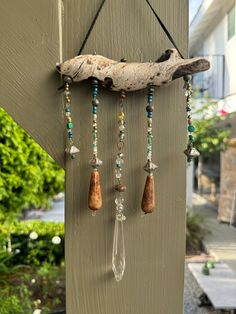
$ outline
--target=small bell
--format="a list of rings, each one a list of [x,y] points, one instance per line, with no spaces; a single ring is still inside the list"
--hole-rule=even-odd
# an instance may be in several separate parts
[[[200,155],[200,154],[198,150],[194,147],[189,145],[185,151],[184,150],[184,154],[187,156],[187,160],[190,162],[193,158],[201,156]]]

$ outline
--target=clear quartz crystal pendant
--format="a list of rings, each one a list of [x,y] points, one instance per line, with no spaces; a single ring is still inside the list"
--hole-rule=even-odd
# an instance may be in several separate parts
[[[124,229],[123,224],[125,219],[126,219],[124,215],[121,213],[116,215],[113,244],[112,261],[112,270],[113,270],[116,281],[118,282],[122,279],[125,269],[125,254],[124,233]]]

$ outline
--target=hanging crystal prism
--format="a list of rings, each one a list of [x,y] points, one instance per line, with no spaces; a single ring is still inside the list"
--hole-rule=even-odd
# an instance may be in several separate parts
[[[112,269],[113,271],[117,282],[121,280],[124,274],[125,268],[125,254],[124,233],[124,228],[123,224],[125,219],[125,216],[121,213],[116,215],[113,244],[112,261]]]
[[[120,111],[118,115],[118,126],[119,132],[117,145],[118,151],[115,162],[115,176],[117,182],[115,186],[116,193],[115,202],[116,211],[115,218],[114,237],[113,241],[112,262],[112,269],[114,273],[115,278],[117,282],[121,280],[124,274],[125,268],[125,253],[124,232],[124,228],[123,223],[126,218],[123,213],[124,211],[124,204],[125,200],[124,197],[124,193],[126,190],[126,186],[122,184],[122,178],[124,162],[124,153],[123,153],[125,134],[125,115],[123,106],[123,102],[125,98],[125,94],[122,90],[120,98]]]

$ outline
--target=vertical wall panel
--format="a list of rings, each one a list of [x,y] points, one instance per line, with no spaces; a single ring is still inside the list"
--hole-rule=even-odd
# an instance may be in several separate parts
[[[59,0],[36,0],[32,1],[26,0],[1,0],[0,5],[0,66],[1,70],[0,83],[0,106],[6,109],[11,116],[58,162],[62,166],[64,166],[64,137],[62,108],[60,104],[60,94],[57,89],[60,85],[60,78],[55,72],[55,64],[60,60],[58,6]]]
[[[99,157],[105,162],[101,168],[104,207],[96,217],[92,217],[87,205],[87,197],[90,173],[88,162],[92,155],[91,142],[91,85],[84,83],[73,87],[73,110],[76,132],[80,139],[80,152],[79,164],[67,161],[66,166],[67,172],[66,189],[67,193],[66,220],[67,314],[121,314],[178,314],[182,313],[185,230],[185,161],[183,153],[186,135],[185,110],[183,92],[183,80],[175,81],[172,86],[157,90],[155,97],[154,130],[154,159],[159,165],[156,178],[157,208],[154,214],[141,218],[140,206],[145,178],[143,167],[145,160],[146,143],[145,92],[132,93],[128,95],[125,107],[127,118],[127,134],[125,152],[126,159],[124,180],[127,184],[126,203],[125,241],[127,265],[123,281],[115,283],[111,269],[112,242],[114,223],[114,164],[117,137],[116,120],[118,109],[117,94],[100,89],[99,98],[101,103],[98,114],[99,130]],[[141,61],[156,60],[170,45],[144,0],[120,0],[118,1],[107,1],[85,48],[84,53],[97,53],[118,60],[125,56],[130,61]],[[93,0],[87,2],[81,1],[65,1],[65,54],[67,58],[76,55],[86,32],[97,9],[101,2]],[[175,39],[182,51],[186,56],[187,48],[187,1],[165,0],[167,1],[151,1]]]

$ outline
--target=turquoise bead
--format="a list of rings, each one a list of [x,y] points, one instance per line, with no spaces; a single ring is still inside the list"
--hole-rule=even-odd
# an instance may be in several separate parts
[[[65,111],[67,112],[71,112],[71,109],[68,107],[66,107]]]
[[[73,124],[74,123],[71,122],[67,123],[67,127],[68,129],[72,129],[73,128]]]
[[[188,128],[189,133],[190,132],[194,132],[195,131],[195,127],[193,125],[189,125]]]

